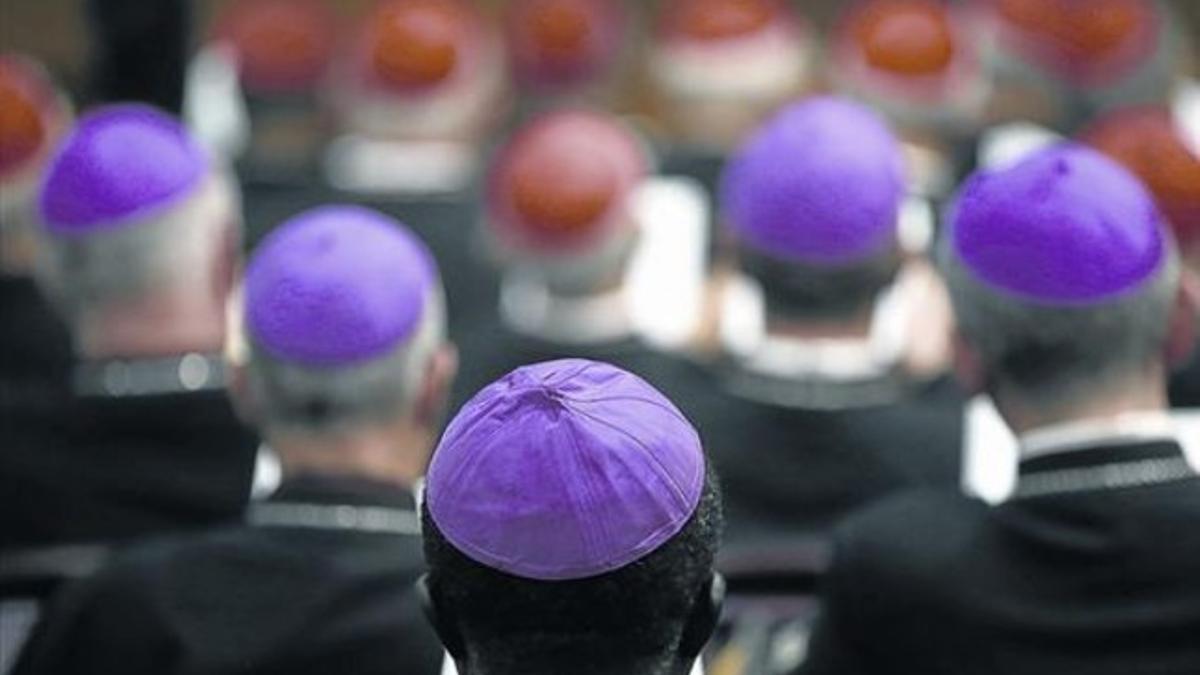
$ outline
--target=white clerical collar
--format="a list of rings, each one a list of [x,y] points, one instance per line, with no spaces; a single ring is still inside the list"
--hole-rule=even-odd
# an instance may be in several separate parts
[[[615,290],[578,298],[568,298],[552,294],[545,285],[534,279],[517,275],[511,275],[502,280],[500,294],[500,313],[506,324],[515,332],[549,341],[570,344],[589,344],[619,341],[634,336],[634,329],[630,317],[627,288],[623,286]]]
[[[766,330],[766,315],[762,291],[755,280],[740,274],[727,288],[722,299],[720,337],[726,352],[738,359],[742,367],[750,371],[791,378],[813,378],[840,381],[879,377],[895,371],[903,358],[910,337],[906,329],[912,306],[911,290],[898,283],[881,293],[873,312],[870,333],[864,338],[792,339],[770,335]]]
[[[1081,420],[1035,428],[1019,436],[1020,459],[1026,459],[1096,447],[1100,445],[1126,444],[1156,441],[1174,441],[1177,436],[1177,424],[1165,410],[1128,412],[1113,416]]]

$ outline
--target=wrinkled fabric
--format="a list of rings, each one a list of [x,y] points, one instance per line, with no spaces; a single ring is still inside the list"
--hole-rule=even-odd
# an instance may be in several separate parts
[[[698,505],[704,483],[705,461],[698,434],[676,406],[638,377],[605,363],[567,358],[520,368],[488,387],[469,402],[449,426],[435,454],[428,476],[426,491],[431,516],[449,543],[477,562],[520,577],[543,580],[563,580],[590,577],[620,568],[655,550],[682,529]]]

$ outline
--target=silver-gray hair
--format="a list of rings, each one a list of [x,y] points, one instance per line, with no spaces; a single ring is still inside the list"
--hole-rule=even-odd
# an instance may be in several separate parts
[[[69,322],[74,323],[89,312],[158,291],[211,286],[212,260],[219,247],[226,245],[230,227],[240,240],[242,221],[240,191],[224,172],[216,171],[186,200],[169,208],[165,213],[156,213],[137,222],[79,237],[56,236],[39,226],[39,251],[34,274],[47,295]]]
[[[444,292],[436,287],[426,300],[425,308],[412,335],[386,355],[349,366],[315,367],[288,362],[271,355],[251,338],[247,367],[250,392],[259,406],[261,429],[323,435],[342,433],[363,425],[390,422],[409,412],[421,389],[430,363],[444,342],[446,334],[446,317]]]
[[[939,244],[938,263],[948,287],[960,331],[965,341],[978,352],[991,390],[998,388],[1020,396],[1033,405],[1060,405],[1087,399],[1092,392],[1108,391],[1162,359],[1171,313],[1182,275],[1178,251],[1171,242],[1159,271],[1136,287],[1102,305],[1073,307],[1042,305],[1001,293],[982,284],[954,254],[947,235]]]

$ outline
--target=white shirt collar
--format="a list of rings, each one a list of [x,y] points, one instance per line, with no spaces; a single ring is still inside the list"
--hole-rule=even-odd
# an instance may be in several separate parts
[[[1094,447],[1101,444],[1148,442],[1160,440],[1176,440],[1177,424],[1166,411],[1136,411],[1114,416],[1081,420],[1035,428],[1021,435],[1018,439],[1021,459],[1027,459]]]
[[[756,281],[743,274],[736,277],[725,290],[721,303],[720,338],[726,351],[740,360],[741,365],[749,371],[793,378],[814,378],[838,381],[882,376],[894,370],[903,358],[910,339],[907,327],[915,299],[910,287],[895,284],[881,293],[873,311],[870,334],[862,338],[793,339],[770,336],[766,330],[766,310],[761,288]]]

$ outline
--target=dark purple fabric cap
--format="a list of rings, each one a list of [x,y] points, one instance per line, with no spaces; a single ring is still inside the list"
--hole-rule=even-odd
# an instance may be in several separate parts
[[[256,344],[280,360],[312,366],[348,365],[387,354],[415,332],[437,280],[436,266],[426,246],[402,224],[373,210],[355,206],[325,206],[302,213],[279,226],[258,246],[247,269],[245,281],[245,329]]]
[[[568,580],[594,576],[618,569],[654,551],[684,528],[697,507],[704,486],[705,462],[698,433],[674,405],[642,379],[608,364],[583,360],[560,360],[521,368],[489,386],[467,403],[450,425],[434,455],[426,486],[427,505],[433,521],[451,544],[476,562],[516,576],[541,580]]]
[[[899,208],[905,190],[904,161],[900,145],[882,119],[866,107],[837,97],[815,97],[787,106],[754,133],[729,162],[721,178],[720,195],[725,220],[741,243],[763,254],[781,259],[820,264],[845,264],[881,253],[895,238]]]
[[[1164,223],[1151,196],[1137,179],[1112,160],[1085,146],[1069,143],[1046,149],[1011,167],[992,172],[979,171],[964,184],[950,218],[953,252],[967,269],[983,283],[1009,294],[1046,304],[1078,305],[1102,302],[1140,285],[1159,269],[1168,249],[1164,236]]]
[[[59,148],[42,181],[39,202],[40,218],[49,231],[62,235],[78,235],[128,224],[189,196],[211,167],[208,155],[177,120],[149,106],[134,104],[122,104],[103,107],[83,116]]]

